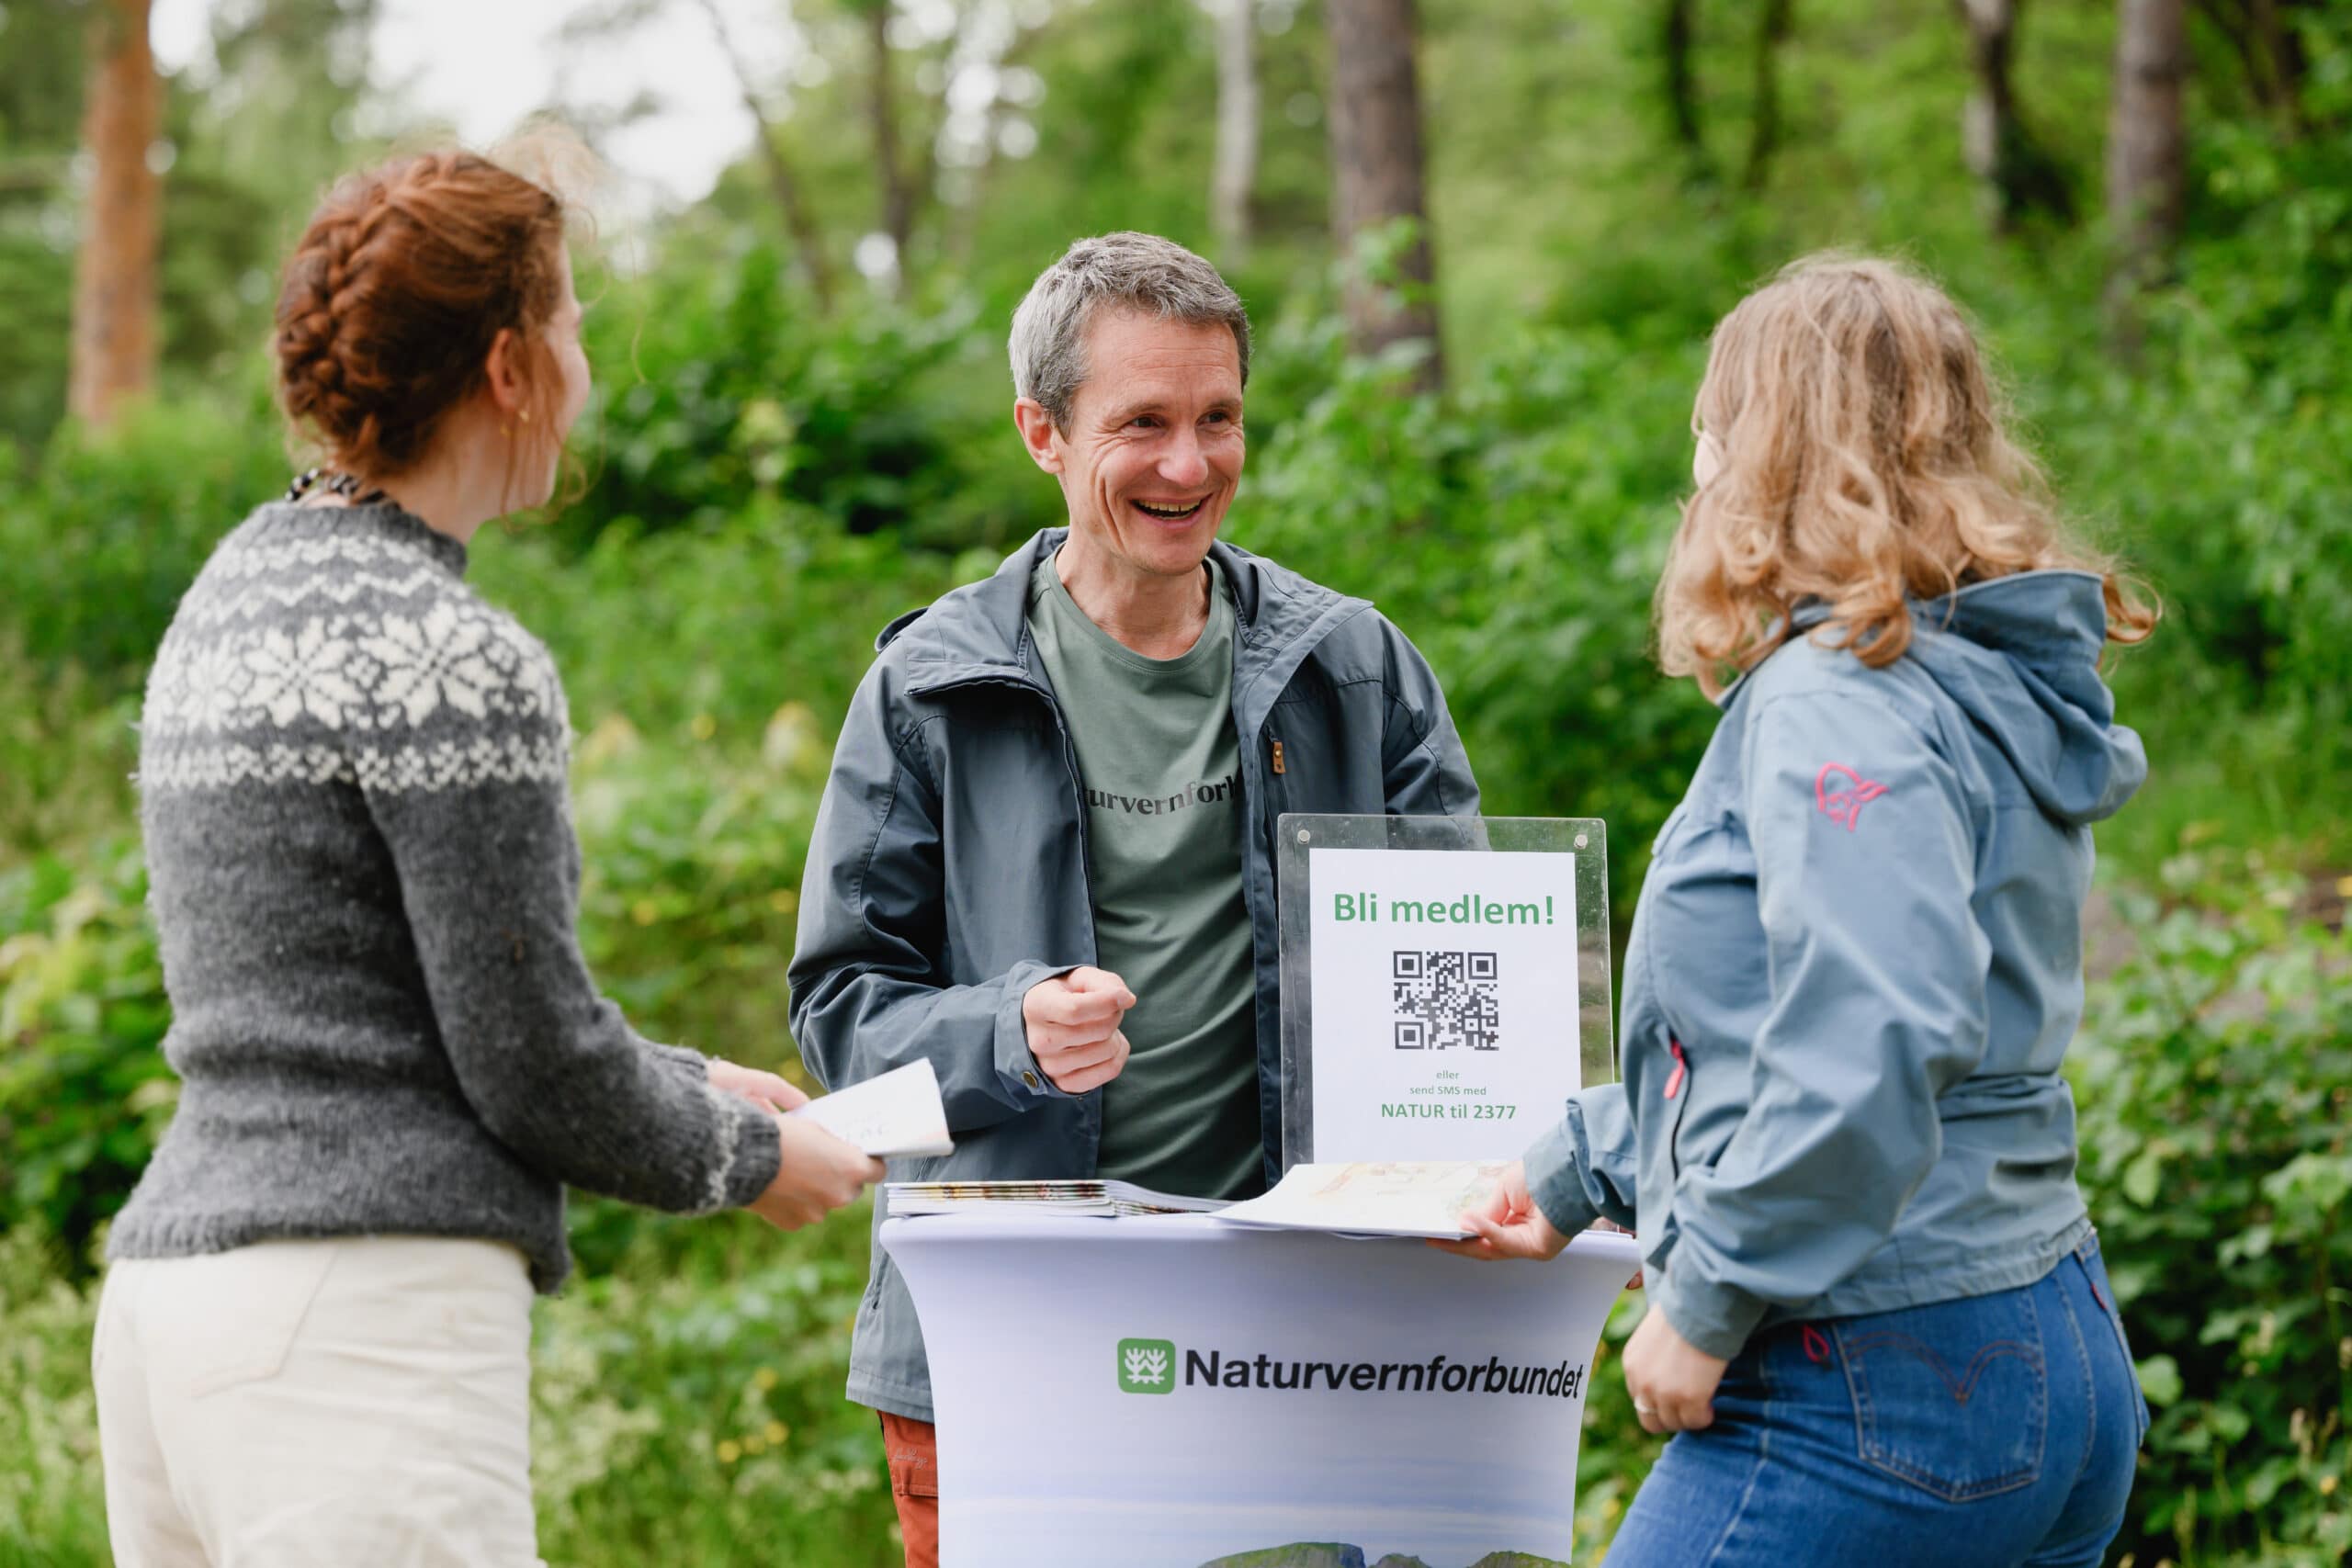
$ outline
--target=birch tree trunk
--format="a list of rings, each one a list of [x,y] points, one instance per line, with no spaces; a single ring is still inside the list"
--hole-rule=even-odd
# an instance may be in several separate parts
[[[1245,263],[1251,237],[1251,206],[1255,189],[1260,138],[1261,100],[1255,65],[1256,0],[1224,0],[1217,19],[1217,107],[1216,153],[1211,196],[1212,225],[1220,245],[1220,262],[1228,267]]]
[[[93,12],[83,139],[95,168],[76,262],[68,406],[72,415],[96,427],[109,423],[125,401],[152,389],[158,354],[161,182],[148,160],[160,130],[163,92],[149,44],[149,0],[101,0]]]
[[[1416,376],[1416,386],[1430,390],[1442,384],[1442,372],[1433,295],[1433,265],[1424,191],[1424,165],[1414,52],[1415,0],[1327,0],[1326,14],[1332,56],[1329,120],[1335,184],[1334,219],[1339,251],[1351,262],[1348,305],[1351,338],[1358,352],[1370,355],[1405,339],[1426,340],[1431,350]],[[1400,219],[1412,223],[1410,240],[1394,258],[1394,287],[1363,278],[1360,249],[1368,235],[1385,230]]]
[[[2011,69],[2020,0],[1956,0],[1968,33],[1970,60],[1977,88],[1963,110],[1963,151],[1969,166],[1983,184],[1994,230],[2000,233],[2012,232],[2028,215],[2040,210],[2071,222],[2075,205],[2062,172],[2034,140],[2023,120],[2012,83]]]
[[[2140,289],[2168,271],[2180,228],[2185,197],[2184,85],[2188,66],[2183,0],[2120,0],[2107,164],[2107,210],[2113,253],[2109,288],[2109,318],[2125,350],[2137,346],[2131,304]]]

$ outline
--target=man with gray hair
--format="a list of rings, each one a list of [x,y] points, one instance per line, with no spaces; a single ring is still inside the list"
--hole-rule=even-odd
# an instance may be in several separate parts
[[[1417,649],[1375,610],[1217,540],[1242,475],[1250,326],[1240,300],[1207,262],[1164,238],[1120,233],[1079,242],[1035,282],[1012,320],[1013,418],[1032,460],[1060,483],[1069,523],[1033,538],[997,572],[888,626],[843,726],[808,859],[791,985],[793,1030],[810,1070],[833,1089],[926,1056],[936,1069],[957,1147],[950,1156],[898,1162],[898,1180],[1115,1178],[1192,1196],[1233,1200],[1258,1192],[1279,1172],[1281,1106],[1273,826],[1282,812],[1474,815],[1479,795],[1436,680]],[[881,1413],[910,1568],[936,1562],[937,1454],[923,1340],[906,1291],[880,1248],[854,1329],[849,1395]]]

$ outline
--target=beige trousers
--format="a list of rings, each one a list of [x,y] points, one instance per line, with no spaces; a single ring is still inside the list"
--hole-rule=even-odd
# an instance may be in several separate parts
[[[398,1237],[270,1242],[200,1258],[116,1262],[104,1285],[93,1349],[109,1535],[118,1568],[531,1568],[537,1561],[527,1453],[531,1288],[518,1250],[485,1241]]]

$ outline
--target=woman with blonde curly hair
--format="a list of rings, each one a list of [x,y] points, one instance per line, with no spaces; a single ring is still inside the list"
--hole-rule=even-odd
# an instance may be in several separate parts
[[[1454,1250],[1477,1258],[1548,1258],[1600,1218],[1638,1230],[1650,1308],[1624,1351],[1625,1377],[1645,1428],[1674,1435],[1610,1547],[1610,1564],[2093,1564],[2119,1527],[2147,1415],[2075,1172],[2074,1107],[2059,1066],[2083,1010],[2080,913],[2092,869],[2091,830],[2143,782],[2146,762],[2097,670],[2105,644],[2143,638],[2155,620],[2109,565],[2066,541],[2035,466],[2005,432],[2005,412],[1967,320],[1933,284],[1884,261],[1823,256],[1796,263],[1719,325],[1696,410],[1695,483],[1657,599],[1663,667],[1696,678],[1724,715],[1683,801],[1658,836],[1625,956],[1619,1084],[1582,1091]]]
[[[565,1186],[686,1213],[741,1207],[790,1229],[849,1202],[883,1168],[808,1122],[775,1114],[806,1098],[779,1077],[642,1039],[593,985],[574,935],[580,867],[567,802],[568,713],[558,671],[538,640],[464,581],[471,541],[492,518],[545,502],[590,386],[560,197],[492,160],[452,152],[401,160],[344,182],[316,212],[285,271],[275,349],[281,401],[328,460],[226,535],[181,603],[151,673],[141,731],[141,810],[172,1022],[163,1050],[183,1084],[175,1117],[113,1230],[93,1354],[111,1550],[119,1564],[527,1565],[537,1562],[528,1464],[530,1300],[566,1277]]]

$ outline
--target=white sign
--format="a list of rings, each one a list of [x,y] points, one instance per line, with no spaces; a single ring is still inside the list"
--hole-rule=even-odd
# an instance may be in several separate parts
[[[1460,1568],[1491,1558],[1535,1568],[1569,1560],[1579,1426],[1601,1325],[1638,1258],[1631,1237],[1586,1234],[1553,1264],[1476,1265],[1415,1244],[1239,1229],[1203,1215],[1108,1220],[965,1216],[888,1220],[880,1238],[906,1279],[924,1326],[938,1426],[942,1568],[1206,1568],[1236,1559],[1322,1568],[1393,1559]]]
[[[1560,1115],[1566,1097],[1580,1088],[1575,854],[1317,848],[1309,851],[1313,1158],[1318,1163],[1514,1158]]]

